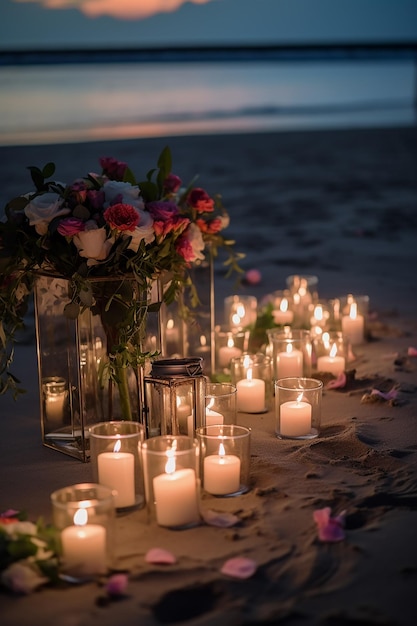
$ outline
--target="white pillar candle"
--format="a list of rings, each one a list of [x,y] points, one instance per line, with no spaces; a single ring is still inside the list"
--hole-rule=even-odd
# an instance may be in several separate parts
[[[238,491],[240,486],[240,471],[241,463],[240,458],[234,455],[226,455],[223,444],[219,445],[219,454],[211,455],[204,458],[204,489],[209,493],[216,495],[225,495],[234,493]]]
[[[97,458],[98,476],[99,483],[116,491],[114,499],[116,509],[135,505],[135,461],[133,453],[120,452],[120,439],[115,445],[114,451],[99,454]]]
[[[322,372],[327,372],[331,373],[336,376],[337,376],[345,370],[345,358],[340,356],[322,356],[317,358],[317,371]]]
[[[46,417],[50,425],[61,426],[63,421],[64,413],[64,408],[66,397],[66,392],[61,393],[48,395],[45,402]]]
[[[278,353],[277,358],[277,378],[300,377],[303,375],[303,356],[301,351],[293,348],[292,344],[288,342],[285,352]]]
[[[265,383],[262,379],[252,378],[252,369],[248,369],[247,378],[238,381],[236,385],[237,389],[237,407],[239,411],[250,413],[259,413],[265,410]]]
[[[218,354],[219,366],[223,368],[229,367],[231,359],[242,355],[242,350],[234,345],[234,341],[232,337],[229,337],[227,341],[227,345],[219,347]]]
[[[274,319],[275,324],[289,324],[293,321],[294,315],[293,311],[288,309],[288,300],[283,297],[280,303],[279,308],[272,311]]]
[[[88,524],[88,515],[87,510],[81,508],[74,514],[74,524],[62,530],[61,535],[63,562],[64,567],[66,571],[74,576],[83,577],[106,573],[106,531],[103,526],[96,524]]]
[[[224,418],[223,414],[220,413],[211,409],[211,408],[207,407],[206,409],[205,416],[205,425],[208,426],[220,424],[224,424]]]
[[[161,526],[170,527],[177,527],[184,526],[195,523],[199,521],[199,513],[197,497],[196,479],[196,475],[194,470],[190,468],[175,470],[175,457],[169,457],[166,466],[166,473],[156,476],[153,480],[153,485],[156,514],[157,523]]]
[[[297,400],[286,402],[280,405],[280,433],[282,436],[293,437],[301,437],[310,434],[311,430],[311,422],[312,408],[309,403]]]
[[[350,310],[349,315],[342,316],[342,328],[343,336],[350,341],[351,345],[358,345],[364,342],[364,316],[357,314],[357,303],[353,302],[350,306]]]

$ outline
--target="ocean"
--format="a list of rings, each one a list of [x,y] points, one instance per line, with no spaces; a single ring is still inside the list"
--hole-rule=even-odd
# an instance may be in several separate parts
[[[415,94],[415,67],[412,60],[399,59],[357,60],[340,59],[291,61],[279,60],[251,60],[211,62],[100,63],[0,66],[0,146],[23,145],[194,134],[407,125],[416,123]]]

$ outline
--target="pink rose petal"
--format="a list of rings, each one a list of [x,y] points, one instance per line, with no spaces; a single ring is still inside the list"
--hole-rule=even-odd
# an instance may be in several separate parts
[[[222,513],[216,512],[212,510],[207,510],[202,513],[202,516],[206,524],[213,526],[227,528],[236,525],[240,520],[237,516],[229,513]]]
[[[233,577],[242,579],[246,579],[252,576],[256,571],[257,567],[256,563],[252,560],[247,558],[241,557],[236,557],[231,559],[230,559],[224,563],[221,569],[221,573]]]
[[[345,372],[341,372],[336,379],[329,381],[326,386],[326,389],[333,389],[342,388],[346,386],[347,378]]]
[[[389,392],[385,393],[377,389],[372,389],[371,391],[371,395],[375,395],[383,399],[388,401],[389,400],[397,398],[398,394],[397,390],[393,388]]]
[[[417,348],[411,347],[409,347],[408,350],[407,355],[413,357],[417,357]]]
[[[111,576],[107,582],[106,587],[106,591],[108,595],[113,597],[120,596],[124,594],[127,588],[128,582],[128,576],[125,574],[116,574]]]
[[[170,552],[164,549],[160,548],[152,548],[146,553],[145,558],[147,563],[156,564],[167,564],[165,565],[175,564],[177,561],[176,557]]]
[[[256,285],[260,283],[262,279],[262,277],[261,272],[257,269],[251,269],[245,272],[245,281],[250,285]]]
[[[345,539],[344,524],[345,513],[344,512],[335,517],[331,517],[331,510],[328,506],[324,508],[313,511],[313,517],[318,529],[319,540],[323,542],[337,542]]]

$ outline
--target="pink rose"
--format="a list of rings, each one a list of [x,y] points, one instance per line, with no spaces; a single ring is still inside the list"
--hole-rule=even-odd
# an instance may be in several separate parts
[[[196,225],[191,223],[183,235],[180,236],[175,244],[176,250],[189,264],[197,260],[203,260],[204,256],[202,252],[205,246],[200,230]]]
[[[211,220],[206,221],[202,219],[197,219],[196,222],[197,225],[203,233],[212,234],[217,233],[222,230],[222,224],[223,226],[222,219],[218,217]]]
[[[103,170],[103,174],[107,176],[111,179],[116,180],[123,181],[124,175],[126,170],[128,166],[127,163],[118,160],[112,157],[103,157],[98,160]]]
[[[168,193],[176,193],[179,189],[181,187],[182,181],[179,177],[171,173],[171,174],[168,175],[164,181],[163,186],[165,192]]]
[[[85,222],[79,218],[73,217],[63,218],[57,228],[57,231],[63,236],[67,237],[71,237],[84,230],[85,228]]]
[[[190,191],[187,197],[187,201],[190,206],[200,213],[207,212],[212,212],[214,209],[214,201],[207,193],[204,189],[200,188],[195,188]]]
[[[140,219],[138,211],[132,205],[119,203],[111,206],[104,211],[104,218],[111,228],[121,231],[133,231],[138,224]]]

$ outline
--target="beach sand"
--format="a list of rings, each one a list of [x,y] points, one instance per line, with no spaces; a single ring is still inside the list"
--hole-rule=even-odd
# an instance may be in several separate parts
[[[117,567],[130,573],[126,596],[118,601],[103,601],[103,587],[96,583],[43,590],[23,598],[0,591],[1,622],[6,626],[39,625],[83,626],[180,624],[186,626],[277,624],[335,626],[389,625],[408,626],[416,624],[417,536],[417,358],[407,353],[410,347],[417,348],[417,128],[382,129],[185,137],[45,146],[0,148],[0,204],[32,188],[26,166],[56,161],[58,179],[67,182],[85,172],[97,170],[99,156],[112,156],[125,161],[141,175],[153,166],[166,142],[171,146],[175,172],[187,181],[199,172],[199,183],[211,193],[220,192],[232,219],[228,233],[246,255],[241,266],[262,271],[261,284],[237,286],[223,278],[221,264],[216,265],[216,302],[219,316],[224,296],[234,293],[256,295],[260,300],[267,294],[285,287],[286,276],[296,273],[317,275],[319,296],[325,299],[350,293],[370,295],[369,340],[355,350],[346,388],[324,390],[321,437],[304,443],[276,439],[273,411],[257,416],[239,413],[237,423],[252,427],[251,490],[242,496],[224,499],[203,495],[201,509],[233,513],[240,519],[236,527],[219,528],[204,524],[185,531],[170,531],[147,522],[145,510],[117,517]],[[49,493],[62,486],[91,479],[89,466],[42,447],[40,438],[35,349],[28,333],[28,341],[17,354],[16,368],[29,392],[19,400],[0,398],[2,433],[0,445],[0,510],[15,508],[50,520]],[[345,512],[345,540],[335,543],[319,542],[313,511],[330,506],[333,516]],[[233,578],[219,572],[224,562],[238,555],[254,560],[257,572],[245,581]],[[151,547],[162,547],[176,554],[176,565],[147,565],[144,556]],[[373,389],[398,391],[396,401],[368,397]]]

